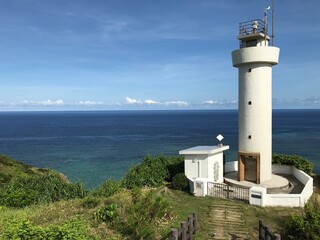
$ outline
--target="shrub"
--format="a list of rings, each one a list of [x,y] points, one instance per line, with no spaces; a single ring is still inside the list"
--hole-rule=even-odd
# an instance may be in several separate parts
[[[275,164],[291,165],[296,167],[297,169],[301,170],[310,175],[312,172],[313,168],[313,164],[309,161],[301,156],[293,155],[277,154],[273,154],[272,157],[272,163]]]
[[[99,199],[96,198],[91,196],[88,196],[84,198],[81,203],[81,206],[85,208],[92,208],[96,207],[99,203]]]
[[[110,180],[107,180],[99,187],[95,190],[94,190],[92,194],[95,196],[99,196],[108,197],[113,195],[120,191],[120,183],[112,179],[108,179]]]
[[[10,182],[11,178],[9,175],[4,173],[0,172],[0,187],[3,186],[4,186],[8,183]]]
[[[183,171],[183,158],[180,156],[174,157],[176,156],[166,156],[162,155],[158,156],[153,156],[147,155],[143,160],[143,162],[136,166],[130,169],[122,180],[122,185],[128,189],[132,189],[136,187],[145,187],[143,186],[156,187],[160,186],[166,181],[170,181],[176,172]]]
[[[47,175],[34,176],[30,177],[21,177],[13,179],[0,191],[0,205],[11,207],[22,207],[33,204],[54,202],[55,201],[71,199],[78,197],[83,197],[87,194],[82,184],[78,183],[75,184],[69,183],[62,179],[58,174],[51,173]]]
[[[172,217],[172,210],[169,204],[165,199],[160,196],[157,196],[154,192],[150,191],[144,195],[139,189],[135,189],[132,193],[132,203],[127,211],[127,215],[128,217],[126,225],[123,225],[125,233],[134,239],[157,239],[157,233],[159,230],[159,225],[163,225],[164,222],[168,222]]]
[[[291,216],[285,227],[287,238],[291,240],[320,240],[320,204],[316,197],[313,197],[304,208],[303,214],[299,215],[295,215]]]
[[[5,228],[4,233],[2,237],[4,239],[23,239],[27,240],[38,239],[45,239],[45,237],[46,233],[45,233],[44,229],[38,226],[33,226],[29,220],[24,220],[16,222],[12,222],[9,228]]]
[[[0,187],[2,187],[9,183],[12,178],[16,177],[37,175],[36,173],[31,166],[25,164],[17,161],[5,155],[0,155]]]
[[[173,179],[172,184],[173,188],[177,190],[185,190],[187,189],[189,185],[188,180],[184,173],[178,173]]]
[[[51,225],[47,227],[35,226],[31,221],[23,219],[25,220],[14,221],[10,221],[4,229],[3,233],[0,234],[1,239],[7,240],[11,239],[16,240],[20,239],[27,240],[41,239],[60,240],[62,239],[67,240],[71,240],[75,239],[79,240],[96,239],[88,234],[88,229],[87,223],[83,221],[78,219],[74,219],[69,221],[65,223],[61,226],[57,225]]]
[[[107,205],[102,208],[98,209],[94,214],[96,220],[101,220],[105,222],[112,222],[118,220],[119,215],[118,206],[119,205],[112,203],[114,204],[111,204]]]
[[[6,189],[0,192],[0,205],[6,206],[9,207],[22,207],[30,205],[38,201],[36,200],[41,197],[39,193],[35,191],[30,189],[26,189],[23,191],[19,191],[15,190],[11,191]]]
[[[173,179],[173,177],[179,173],[184,173],[184,157],[182,156],[174,156],[169,158],[171,159],[168,162],[167,167],[169,175],[170,176],[167,178],[165,179],[171,182]]]

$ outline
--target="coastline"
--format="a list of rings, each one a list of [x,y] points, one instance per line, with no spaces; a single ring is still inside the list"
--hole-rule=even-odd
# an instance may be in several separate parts
[[[234,161],[237,157],[237,110],[206,110],[188,111],[182,110],[176,111],[172,110],[166,111],[141,111],[116,111],[34,112],[0,113],[0,146],[2,153],[12,156],[16,159],[38,167],[48,167],[63,173],[73,182],[79,180],[85,182],[89,188],[96,186],[106,178],[120,179],[129,167],[139,163],[146,154],[158,154],[177,155],[179,150],[198,145],[216,145],[215,135],[222,133],[225,137],[225,143],[232,147],[227,153],[227,161]],[[320,152],[317,152],[320,141],[320,127],[317,121],[320,117],[320,110],[275,110],[273,116],[273,152],[301,155],[314,162],[316,174],[320,174]]]

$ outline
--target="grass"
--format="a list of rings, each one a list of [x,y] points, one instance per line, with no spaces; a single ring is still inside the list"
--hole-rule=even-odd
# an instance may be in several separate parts
[[[155,189],[156,195],[163,197],[173,209],[172,217],[168,219],[160,219],[156,227],[157,239],[164,239],[159,236],[167,236],[171,228],[179,228],[181,222],[186,221],[193,212],[197,213],[198,219],[198,226],[195,239],[213,239],[214,236],[231,236],[235,235],[244,237],[242,239],[258,239],[258,222],[261,218],[273,231],[281,234],[284,230],[284,223],[290,218],[291,214],[303,212],[303,209],[299,208],[267,207],[258,207],[237,201],[221,199],[210,197],[195,197],[187,193],[161,186],[157,188],[143,188],[141,192],[145,193]],[[124,232],[105,222],[97,221],[94,217],[94,212],[108,204],[114,203],[118,205],[122,224],[129,224],[128,210],[133,204],[132,192],[122,188],[111,181],[105,183],[98,192],[93,193],[87,197],[82,199],[78,198],[47,203],[42,203],[21,208],[12,208],[0,207],[0,237],[3,230],[8,222],[14,220],[21,221],[26,219],[31,221],[35,225],[43,227],[47,227],[53,225],[61,226],[67,222],[74,219],[82,219],[87,225],[89,234],[95,236],[100,239],[134,239]],[[44,170],[32,168],[32,167],[0,155],[0,188],[4,188],[13,177],[43,177],[50,174],[50,170]],[[319,176],[314,177],[315,195],[319,200],[320,192],[320,180]],[[54,183],[50,181],[44,185],[49,185]],[[108,193],[112,185],[112,193]]]
[[[38,169],[23,163],[16,161],[9,157],[5,155],[0,155],[0,170],[1,168],[0,175],[0,187],[9,182],[12,178],[17,177],[28,177],[38,175],[42,175],[40,174],[46,173],[51,170],[45,169]]]
[[[162,187],[157,189],[157,194],[163,196],[169,203],[172,207],[174,212],[174,218],[170,224],[165,230],[168,234],[171,228],[178,228],[181,222],[186,220],[195,211],[198,217],[198,228],[194,239],[209,239],[211,234],[215,231],[214,227],[211,221],[215,210],[224,208],[229,209],[241,209],[242,221],[244,225],[240,227],[247,229],[248,235],[248,239],[257,239],[258,231],[258,219],[262,219],[274,232],[283,233],[283,224],[292,213],[303,211],[299,208],[264,207],[266,208],[252,206],[243,202],[207,197],[195,197],[181,191],[168,189]],[[97,206],[93,208],[89,208],[83,207],[83,199],[77,199],[65,201],[60,201],[48,204],[35,205],[19,209],[2,208],[0,211],[0,230],[7,220],[30,219],[35,225],[46,226],[53,224],[61,224],[74,218],[80,218],[89,222],[89,231],[102,239],[131,239],[117,232],[105,223],[97,223],[93,217],[93,213],[106,202],[116,202],[120,205],[127,206],[131,204],[129,191],[121,191],[120,193],[108,198],[102,197],[98,198],[99,201]],[[234,231],[238,230],[234,227]],[[221,221],[227,221],[222,219]]]
[[[247,239],[257,239],[258,235],[258,225],[259,219],[263,219],[266,224],[275,232],[282,233],[283,231],[283,224],[289,216],[295,212],[299,212],[303,209],[297,208],[271,207],[265,207],[265,208],[253,206],[239,201],[228,200],[209,197],[195,197],[183,192],[172,190],[165,191],[161,191],[161,193],[170,203],[177,214],[175,219],[172,223],[172,227],[178,228],[181,221],[186,221],[189,215],[193,212],[197,212],[199,227],[195,239],[209,239],[211,234],[215,231],[214,226],[211,221],[212,217],[210,214],[213,214],[215,209],[219,208],[232,209],[240,209],[243,215],[240,221],[241,221],[245,224],[240,227],[247,229],[248,234]],[[227,224],[227,219],[221,219],[221,221]],[[237,229],[233,227],[235,232]]]
[[[7,208],[0,210],[0,234],[1,232],[1,228],[6,225],[7,221],[15,220],[17,221],[27,219],[31,221],[36,225],[44,227],[48,227],[50,225],[62,225],[66,222],[76,218],[79,218],[85,220],[89,223],[89,233],[93,234],[103,239],[125,239],[121,235],[114,231],[107,225],[103,223],[101,224],[96,223],[93,218],[93,214],[95,210],[102,206],[105,199],[99,199],[99,204],[94,208],[84,208],[82,205],[82,199],[69,200],[65,201],[65,200],[52,203],[48,204],[43,204],[30,206],[23,208],[15,209]]]

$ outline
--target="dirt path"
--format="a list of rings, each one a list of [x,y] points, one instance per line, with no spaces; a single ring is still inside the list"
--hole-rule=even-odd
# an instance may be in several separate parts
[[[208,232],[210,239],[223,240],[227,239],[234,240],[243,240],[248,239],[248,230],[245,223],[244,213],[241,207],[229,205],[214,205],[216,204],[210,206],[210,210],[208,215],[208,219],[207,219],[209,227]]]

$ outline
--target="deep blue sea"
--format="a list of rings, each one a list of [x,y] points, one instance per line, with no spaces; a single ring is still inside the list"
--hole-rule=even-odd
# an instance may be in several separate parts
[[[108,178],[120,179],[130,166],[139,163],[146,154],[169,154],[177,155],[179,150],[199,145],[213,145],[217,144],[216,136],[220,133],[225,137],[223,143],[230,146],[230,150],[226,151],[228,161],[233,161],[237,159],[237,137],[238,133],[237,110],[213,110],[211,111],[115,111],[61,112],[0,112],[0,153],[9,155],[18,160],[39,167],[48,167],[63,173],[72,181],[80,180],[89,188],[95,187]],[[320,110],[273,110],[273,152],[302,155],[314,163],[314,171],[320,174]]]

